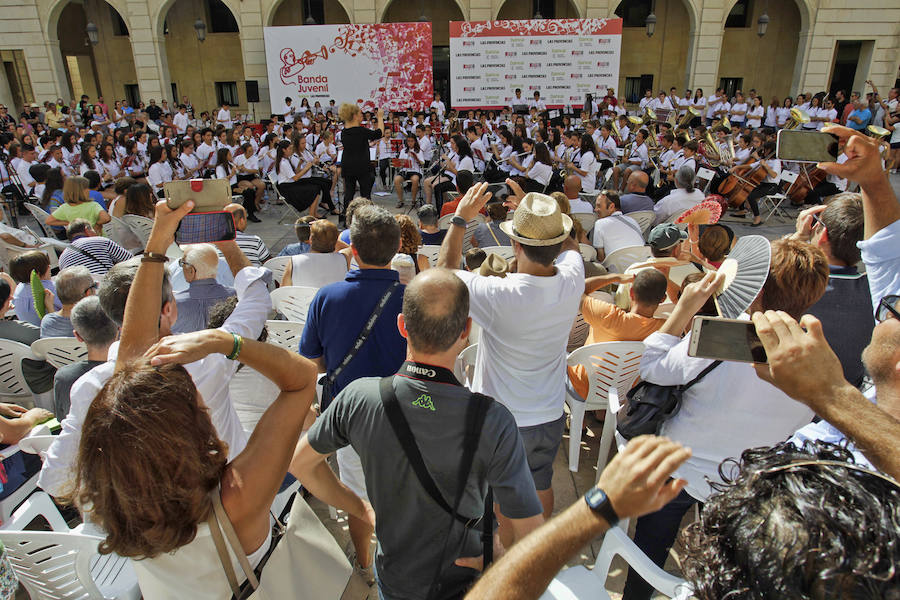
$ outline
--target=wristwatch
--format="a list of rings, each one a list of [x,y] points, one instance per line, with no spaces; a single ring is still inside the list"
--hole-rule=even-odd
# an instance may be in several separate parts
[[[458,227],[466,228],[467,224],[464,218],[458,215],[454,215],[449,222],[453,225],[460,226]]]
[[[616,525],[620,519],[616,513],[607,494],[600,488],[594,487],[585,494],[585,501],[592,511],[598,514],[612,527]]]

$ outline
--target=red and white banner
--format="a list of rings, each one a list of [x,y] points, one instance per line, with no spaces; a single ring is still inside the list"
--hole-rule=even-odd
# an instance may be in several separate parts
[[[365,110],[374,110],[379,107],[389,110],[405,109],[410,106],[424,110],[433,99],[432,36],[431,22],[363,24],[269,27],[263,28],[270,95],[273,112],[279,113],[286,97],[292,97],[294,106],[299,107],[301,98],[307,98],[311,107],[318,100],[324,108],[332,98],[338,106],[343,102],[357,103]]]
[[[538,91],[549,109],[582,104],[587,93],[605,95],[608,87],[617,88],[621,47],[622,19],[593,19],[555,19],[466,22],[450,21],[451,83],[451,105],[457,109],[480,108],[498,109],[512,105],[515,88],[522,89],[523,105]]]

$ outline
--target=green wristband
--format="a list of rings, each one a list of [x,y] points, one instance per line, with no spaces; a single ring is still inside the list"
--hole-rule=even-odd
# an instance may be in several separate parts
[[[241,352],[243,343],[243,338],[235,333],[232,333],[233,339],[233,347],[231,353],[225,356],[230,360],[234,360],[237,359]]]

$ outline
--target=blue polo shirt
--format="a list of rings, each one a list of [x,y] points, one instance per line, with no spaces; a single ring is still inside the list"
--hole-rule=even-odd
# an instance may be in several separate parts
[[[396,271],[388,269],[350,270],[342,281],[321,287],[310,305],[298,352],[307,358],[317,358],[323,355],[328,373],[336,369],[358,337],[385,291],[399,277]],[[336,380],[333,392],[335,396],[352,381],[364,377],[383,377],[396,373],[406,358],[406,341],[397,330],[397,315],[401,312],[404,286],[400,285],[393,294],[375,324],[371,333],[356,355]]]

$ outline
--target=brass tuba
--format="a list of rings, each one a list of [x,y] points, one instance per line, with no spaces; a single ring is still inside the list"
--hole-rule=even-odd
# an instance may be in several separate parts
[[[697,109],[690,105],[687,110],[687,111],[678,122],[676,129],[683,129],[688,127],[691,121],[695,118],[700,117],[700,113]]]
[[[646,141],[648,150],[652,152],[658,150],[658,127],[656,124],[656,114],[654,110],[648,107],[647,106],[642,122],[642,124],[646,127],[648,134]]]
[[[790,112],[790,117],[785,124],[784,129],[792,130],[798,128],[801,124],[808,123],[810,119],[809,115],[804,111],[798,108],[792,108]]]
[[[610,121],[611,131],[611,135],[615,141],[616,141],[617,145],[622,143],[622,137],[621,132],[619,128],[617,119],[611,119]]]
[[[718,167],[722,163],[722,158],[717,144],[711,133],[707,131],[704,138],[700,141],[700,145],[703,149],[704,154],[708,163],[714,168]]]

